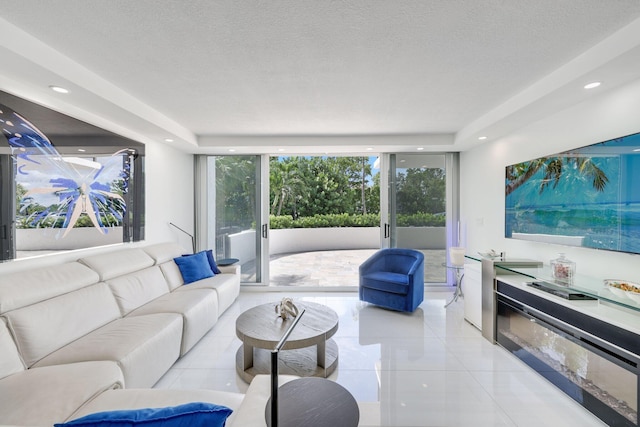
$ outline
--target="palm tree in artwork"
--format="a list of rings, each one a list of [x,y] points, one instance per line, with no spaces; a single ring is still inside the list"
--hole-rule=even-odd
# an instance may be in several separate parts
[[[563,172],[568,168],[573,168],[577,171],[579,175],[591,181],[593,188],[599,192],[603,192],[609,180],[605,172],[596,165],[591,157],[571,156],[564,157],[545,157],[509,166],[506,169],[506,175],[507,183],[505,189],[506,195],[510,194],[534,176],[538,171],[542,171],[543,177],[540,184],[539,193],[543,193],[548,187],[556,188],[562,176]]]

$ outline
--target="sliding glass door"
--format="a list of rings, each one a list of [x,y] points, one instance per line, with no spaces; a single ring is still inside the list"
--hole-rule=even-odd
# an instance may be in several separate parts
[[[452,225],[457,223],[457,154],[453,153],[415,154],[393,153],[383,156],[383,167],[386,172],[382,176],[386,181],[382,187],[387,189],[383,199],[386,206],[381,217],[383,233],[382,240],[382,247],[400,247],[420,250],[425,256],[425,284],[440,284],[450,282],[447,277],[448,273],[444,265],[447,259],[447,247],[457,246],[458,230]]]
[[[235,261],[241,266],[242,275],[241,279],[244,284],[260,284],[267,275],[268,262],[263,262],[263,252],[268,247],[265,243],[268,236],[268,228],[262,206],[263,182],[263,156],[253,155],[235,155],[231,156],[201,156],[199,163],[200,184],[207,187],[199,189],[200,194],[207,193],[206,205],[196,210],[202,214],[198,221],[200,239],[206,238],[208,248],[215,248],[215,257],[224,263]]]

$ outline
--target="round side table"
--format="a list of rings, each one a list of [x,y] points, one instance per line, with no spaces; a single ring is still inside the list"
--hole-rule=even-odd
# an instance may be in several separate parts
[[[278,427],[325,427],[329,426],[352,427],[358,427],[360,414],[358,405],[353,396],[345,388],[331,380],[311,377],[297,379],[286,383],[279,387],[278,396]],[[265,415],[267,426],[271,427],[271,398],[269,398],[265,410]]]

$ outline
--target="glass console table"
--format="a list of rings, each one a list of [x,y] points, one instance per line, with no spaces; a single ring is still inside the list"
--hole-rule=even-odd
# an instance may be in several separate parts
[[[564,283],[553,278],[550,265],[519,267],[505,266],[498,263],[496,266],[496,274],[501,274],[501,271],[508,274],[519,274],[528,278],[531,282],[538,283],[552,293],[556,292],[561,293],[567,293],[580,294],[600,301],[636,311],[640,313],[640,298],[638,302],[624,294],[616,295],[609,287],[604,284],[604,279],[600,279],[583,275],[575,275],[571,283]]]

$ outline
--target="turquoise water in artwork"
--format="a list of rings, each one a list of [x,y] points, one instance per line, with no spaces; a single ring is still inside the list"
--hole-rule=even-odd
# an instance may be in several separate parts
[[[567,244],[625,252],[640,253],[640,152],[632,151],[640,146],[640,137],[636,134],[631,136],[591,146],[546,158],[537,159],[507,168],[506,191],[505,237],[513,237],[513,233],[536,234],[551,236],[571,236],[566,239]]]

